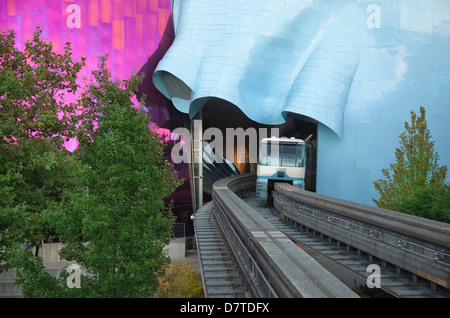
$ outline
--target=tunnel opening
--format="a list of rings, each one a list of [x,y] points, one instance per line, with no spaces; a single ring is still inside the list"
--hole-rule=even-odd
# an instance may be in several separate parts
[[[278,125],[265,125],[254,121],[248,118],[240,109],[230,102],[217,98],[210,98],[202,108],[200,117],[203,124],[203,132],[211,128],[216,128],[221,131],[223,138],[223,156],[233,164],[239,174],[252,172],[256,173],[257,162],[259,155],[259,143],[262,138],[267,137],[271,137],[271,133],[277,129],[280,137],[284,136],[291,138],[301,139],[305,141],[305,190],[316,192],[317,160],[317,145],[318,141],[317,134],[317,121],[308,117],[292,113],[288,113],[285,123]],[[211,176],[207,176],[208,173],[213,174],[212,169],[215,169],[211,166],[204,170],[204,174],[203,178],[205,182],[204,190],[205,194],[205,199],[209,197],[212,185],[217,179]],[[241,129],[241,133],[246,132],[244,142],[235,136],[233,142],[227,142],[224,140],[230,136],[226,133],[234,130],[236,133],[237,129]],[[204,144],[215,141],[214,138],[210,140],[203,139]],[[229,147],[233,147],[232,151],[230,151]],[[273,187],[273,181],[270,185]]]
[[[158,127],[171,131],[180,126],[191,130],[193,121],[201,119],[202,125],[201,129],[203,133],[210,128],[216,128],[221,132],[223,140],[223,148],[220,153],[215,153],[217,149],[212,150],[214,154],[225,159],[220,163],[203,160],[201,177],[199,173],[199,165],[185,163],[173,164],[180,177],[184,179],[183,185],[177,189],[170,199],[174,202],[172,212],[177,218],[177,222],[186,223],[186,235],[191,235],[193,231],[192,221],[190,217],[201,205],[212,200],[211,193],[213,183],[224,177],[252,172],[256,173],[257,160],[259,153],[258,146],[254,151],[254,136],[246,135],[243,143],[236,136],[231,144],[226,142],[227,128],[235,131],[240,128],[245,132],[250,128],[256,130],[256,145],[264,137],[260,133],[260,128],[266,128],[268,138],[271,136],[271,129],[277,128],[280,136],[292,137],[305,140],[305,190],[316,192],[317,142],[317,121],[308,117],[295,114],[288,113],[285,123],[278,125],[264,125],[250,119],[235,105],[219,98],[210,98],[203,106],[200,112],[192,118],[176,109],[170,101],[166,101],[166,109],[153,108],[149,109],[153,118],[163,117],[168,119]],[[170,160],[171,149],[177,141],[169,140],[165,151],[166,159]],[[202,139],[203,151],[216,140],[216,135],[211,138]],[[229,149],[230,145],[233,149],[230,155]],[[273,181],[269,185],[273,189]],[[201,188],[201,194],[197,192]]]

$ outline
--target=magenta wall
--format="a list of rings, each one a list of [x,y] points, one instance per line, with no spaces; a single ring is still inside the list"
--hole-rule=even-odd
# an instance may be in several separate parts
[[[14,30],[16,34],[16,43],[19,48],[23,48],[25,42],[31,38],[37,26],[41,27],[42,33],[41,38],[53,43],[55,51],[62,53],[66,42],[71,42],[74,58],[86,57],[86,65],[79,74],[80,79],[85,76],[89,77],[91,70],[96,68],[99,54],[109,54],[109,60],[108,67],[114,77],[127,78],[131,72],[137,72],[157,49],[159,45],[171,13],[170,0],[0,0],[0,28],[3,32],[10,29]],[[66,145],[67,149],[72,150],[77,146],[74,139]],[[75,25],[74,21],[79,21],[79,25]]]
[[[0,0],[0,27],[4,31],[13,28],[16,32],[16,43],[22,48],[24,44],[31,37],[37,25],[43,30],[41,38],[51,41],[57,51],[61,52],[66,42],[70,42],[76,58],[87,57],[87,66],[82,71],[81,76],[87,75],[91,69],[96,67],[99,53],[108,53],[110,58],[110,69],[114,77],[126,78],[131,71],[138,71],[148,58],[157,48],[171,13],[170,0]],[[76,3],[79,9],[80,28],[72,27],[75,10],[67,12],[68,6]]]
[[[97,67],[99,55],[107,53],[109,57],[108,67],[113,77],[128,78],[131,72],[136,72],[140,70],[146,74],[142,88],[143,93],[150,97],[152,109],[152,121],[159,126],[163,126],[169,119],[167,109],[167,101],[154,86],[151,77],[155,67],[173,41],[174,34],[171,19],[171,7],[170,0],[0,0],[0,30],[5,31],[13,28],[16,34],[16,44],[20,49],[24,48],[24,43],[31,38],[38,25],[42,30],[41,39],[52,42],[56,51],[62,53],[66,42],[70,42],[74,58],[86,57],[86,65],[79,74],[80,83],[83,76],[89,77],[91,71]],[[188,180],[172,197],[175,202],[175,206],[188,207],[191,199]],[[189,179],[187,166],[176,166],[181,178]],[[76,10],[67,7],[75,4],[79,12],[80,26],[74,25]],[[77,145],[76,139],[66,143],[66,148],[72,151]],[[163,128],[158,128],[162,133],[170,130]]]

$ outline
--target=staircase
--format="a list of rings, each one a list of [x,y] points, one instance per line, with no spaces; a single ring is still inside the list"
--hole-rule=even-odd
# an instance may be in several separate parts
[[[221,234],[218,226],[211,212],[212,207],[211,203],[208,203],[198,210],[195,216],[195,223],[197,239],[197,244],[204,287],[206,297],[223,298],[243,298],[247,297],[247,288],[239,271],[236,266],[230,251]]]

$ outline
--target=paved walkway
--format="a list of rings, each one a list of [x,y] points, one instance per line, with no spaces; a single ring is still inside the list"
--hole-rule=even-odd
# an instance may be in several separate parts
[[[200,274],[200,267],[198,255],[197,250],[187,250],[186,253],[185,257],[173,257],[171,258],[172,262],[185,262],[190,263]]]

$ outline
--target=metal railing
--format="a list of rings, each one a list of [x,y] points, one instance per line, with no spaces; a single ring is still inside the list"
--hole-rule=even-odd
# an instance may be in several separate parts
[[[185,237],[185,223],[182,222],[178,222],[173,224],[173,233],[175,238],[181,238]]]
[[[287,184],[276,183],[273,195],[274,206],[284,217],[346,245],[375,257],[384,262],[410,272],[431,282],[432,286],[439,285],[448,290],[450,266],[450,225],[405,214],[329,197],[295,188]],[[325,274],[323,279],[317,279],[306,288],[298,287],[309,277],[314,277],[316,268],[305,268],[304,264],[309,260],[298,255],[300,249],[289,249],[289,243],[294,244],[248,205],[239,198],[241,194],[254,190],[256,177],[253,173],[221,179],[214,184],[212,210],[223,235],[226,240],[254,297],[315,297],[321,295],[336,297],[351,297],[356,296],[342,287],[331,290],[323,283],[331,274]],[[304,281],[298,284],[300,275]],[[291,264],[287,268],[283,263]],[[319,272],[321,266],[315,266]],[[272,250],[266,249],[271,244]],[[309,293],[312,288],[315,294]]]
[[[275,208],[286,217],[309,228],[380,259],[432,282],[446,288],[450,287],[450,225],[410,215],[337,199],[297,189],[287,184],[275,184],[275,190],[273,194]]]
[[[255,297],[268,298],[278,298],[278,295],[270,284],[256,261],[248,250],[245,245],[234,230],[221,208],[218,206],[216,202],[213,202],[213,212],[218,222],[218,224],[221,229],[222,233],[226,233],[228,240],[228,244],[232,247],[235,257],[239,264],[242,274],[250,281],[249,285],[252,293]]]
[[[174,238],[185,238],[185,249],[188,250],[195,250],[197,249],[196,240],[195,236],[186,236],[186,224],[183,222],[178,222],[173,224],[173,232]]]
[[[213,184],[213,213],[225,239],[228,244],[253,296],[258,297],[358,297],[353,291],[335,277],[296,245],[292,241],[252,208],[239,198],[240,194],[254,190],[256,179],[256,174],[247,174],[222,179]]]

